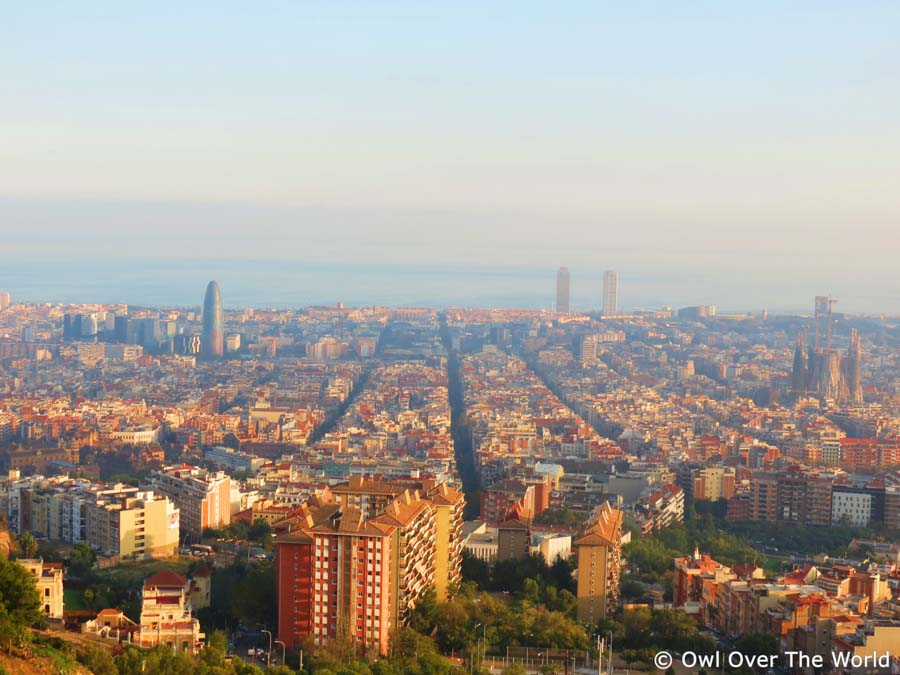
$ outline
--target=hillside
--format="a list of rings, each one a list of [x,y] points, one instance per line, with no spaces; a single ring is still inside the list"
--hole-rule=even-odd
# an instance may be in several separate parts
[[[12,656],[0,651],[0,666],[5,670],[0,670],[0,674],[5,673],[21,675],[57,675],[61,673],[68,675],[91,675],[89,670],[59,652],[52,650],[26,658]]]

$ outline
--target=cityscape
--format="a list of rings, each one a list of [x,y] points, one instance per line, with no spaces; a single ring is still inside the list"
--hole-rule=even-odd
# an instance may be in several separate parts
[[[0,30],[0,675],[900,675],[900,39],[900,2],[678,3],[532,2],[93,2],[5,3]]]
[[[624,310],[617,271],[605,271],[594,311],[570,309],[570,271],[558,268],[553,310],[318,306],[281,310],[229,307],[227,291],[211,280],[195,307],[19,303],[10,290],[0,293],[0,436],[5,466],[0,501],[8,555],[29,571],[39,592],[42,622],[63,644],[75,645],[88,668],[166,654],[192,669],[219,658],[241,672],[262,668],[324,671],[344,661],[377,672],[569,672],[655,667],[653,651],[667,648],[710,658],[778,654],[795,660],[845,658],[833,671],[850,673],[867,658],[885,673],[897,668],[897,657],[878,662],[900,639],[900,404],[897,318],[837,313],[832,296],[816,296],[805,315],[721,314],[711,305]],[[649,625],[666,637],[647,640]]]

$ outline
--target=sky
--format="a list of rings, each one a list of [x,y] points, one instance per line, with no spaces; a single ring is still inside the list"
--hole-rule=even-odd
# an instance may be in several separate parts
[[[900,283],[895,268],[900,239],[900,8],[897,2],[623,3],[573,2],[243,2],[96,2],[14,3],[0,21],[0,232],[3,251],[21,265],[56,259],[229,260],[244,258],[311,263],[503,267],[553,270],[561,264],[589,275],[606,268],[671,284],[689,275],[733,293],[716,304],[759,306],[829,291],[844,299],[846,310],[900,312]]]

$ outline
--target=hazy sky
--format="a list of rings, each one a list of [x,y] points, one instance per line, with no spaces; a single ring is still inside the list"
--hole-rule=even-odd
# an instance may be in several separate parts
[[[4,252],[23,260],[96,252],[130,256],[248,256],[286,260],[539,266],[688,269],[718,280],[780,279],[873,302],[880,297],[900,312],[900,287],[895,262],[900,249],[900,10],[898,2],[620,3],[476,2],[118,2],[10,3],[0,23],[0,223]]]

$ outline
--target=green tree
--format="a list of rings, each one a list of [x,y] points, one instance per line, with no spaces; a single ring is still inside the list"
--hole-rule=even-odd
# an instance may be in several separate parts
[[[249,529],[248,536],[253,541],[262,541],[267,534],[271,535],[272,529],[270,524],[265,520],[261,518],[257,518]]]
[[[370,668],[372,675],[401,675],[402,671],[389,660],[382,659],[372,664]]]
[[[24,558],[32,558],[36,555],[38,548],[38,544],[34,537],[27,531],[20,534],[17,539],[18,548]]]
[[[204,675],[224,675],[231,672],[226,660],[228,641],[227,635],[222,630],[214,630],[209,636],[205,647],[200,653],[199,658],[198,671]]]
[[[76,576],[84,576],[91,570],[96,559],[96,554],[92,548],[85,542],[78,542],[69,555],[69,569],[70,573]]]
[[[754,657],[761,656],[769,656],[779,654],[779,643],[777,638],[773,634],[758,632],[753,632],[745,634],[735,642],[735,649],[745,655]]]
[[[85,652],[79,654],[78,660],[94,675],[118,675],[119,671],[112,656],[105,650],[92,648]]]
[[[228,527],[228,531],[230,536],[237,539],[242,540],[248,539],[250,526],[245,520],[235,520]]]
[[[238,580],[234,590],[231,609],[232,617],[235,621],[246,623],[258,623],[271,626],[277,624],[277,617],[276,613],[277,599],[275,589],[275,568],[271,563],[252,567]]]
[[[149,673],[156,675],[184,675],[188,673],[194,673],[198,671],[198,665],[192,656],[183,652],[175,654],[170,647],[160,646],[147,650],[143,650],[133,646],[128,646],[125,651],[116,658],[115,663],[120,675],[137,675]]]
[[[263,670],[256,664],[246,662],[238,658],[234,658],[232,662],[232,666],[234,669],[235,675],[263,675]]]
[[[506,667],[502,672],[502,675],[526,675],[527,672],[524,666],[521,663],[515,662]]]
[[[637,580],[627,578],[620,582],[620,592],[623,598],[632,600],[642,598],[645,593],[645,586]]]
[[[266,675],[295,675],[295,671],[288,667],[284,665],[279,665],[275,666],[271,666],[265,670]]]
[[[652,611],[647,608],[625,610],[622,614],[620,619],[624,629],[623,644],[627,647],[633,649],[650,646],[652,644],[651,627],[651,623],[653,618]]]
[[[41,608],[40,598],[33,578],[29,571],[17,562],[0,559],[0,640],[9,651],[13,645],[20,645],[29,638],[28,628],[39,624],[44,618]]]
[[[430,634],[436,625],[437,615],[439,609],[439,605],[434,587],[430,587],[419,600],[410,617],[410,627],[422,634]]]

